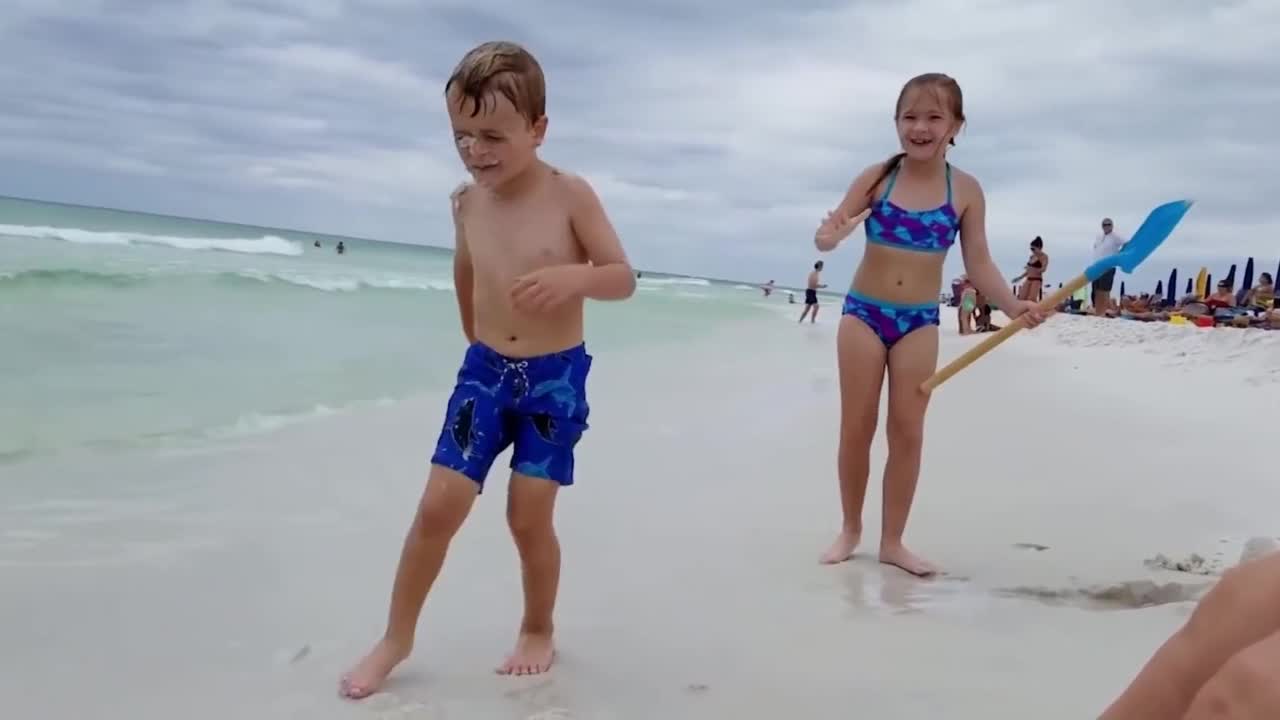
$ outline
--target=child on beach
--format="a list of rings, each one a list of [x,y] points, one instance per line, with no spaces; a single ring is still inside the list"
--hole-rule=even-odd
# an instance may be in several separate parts
[[[375,693],[392,669],[410,655],[421,608],[443,564],[448,546],[469,512],[498,453],[513,445],[506,514],[522,565],[524,613],[513,651],[496,669],[503,674],[536,674],[548,670],[553,660],[553,615],[560,569],[560,549],[552,522],[558,488],[574,483],[574,449],[587,427],[588,413],[585,384],[592,361],[583,342],[584,298],[621,301],[634,293],[636,277],[597,195],[585,180],[545,164],[537,155],[546,131],[544,75],[536,58],[515,43],[491,42],[468,51],[445,84],[446,104],[460,158],[475,182],[462,185],[451,196],[456,243],[454,278],[463,333],[468,342],[432,459],[426,486],[403,545],[384,636],[340,681],[341,695],[355,700]]]
[[[938,356],[939,294],[945,257],[958,235],[967,275],[980,294],[992,299],[1012,319],[1028,313],[1029,326],[1043,321],[1033,302],[1015,298],[991,258],[985,232],[985,197],[979,181],[946,161],[946,150],[965,121],[961,89],[952,77],[932,72],[909,80],[899,94],[894,115],[902,152],[857,174],[836,210],[829,213],[814,235],[819,251],[832,251],[863,220],[868,244],[845,300],[837,338],[841,404],[838,468],[843,516],[842,529],[821,559],[825,564],[849,560],[860,541],[862,508],[868,479],[870,447],[878,419],[879,400],[886,371],[890,382],[887,429],[889,451],[884,476],[880,561],[922,577],[938,572],[933,565],[905,548],[903,536],[918,480],[928,397],[919,387],[935,370]]]

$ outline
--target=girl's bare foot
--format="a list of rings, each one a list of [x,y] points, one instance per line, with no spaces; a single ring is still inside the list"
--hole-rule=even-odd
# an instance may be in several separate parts
[[[853,556],[854,552],[860,541],[860,533],[842,531],[829,548],[820,558],[821,564],[836,564],[847,561]]]
[[[340,680],[339,692],[342,697],[354,700],[363,699],[377,692],[391,671],[410,654],[411,644],[395,643],[383,637],[365,657]]]
[[[499,674],[508,675],[534,675],[546,672],[551,668],[555,653],[551,633],[531,633],[521,632],[513,651],[495,671]]]
[[[930,577],[936,575],[939,571],[937,567],[917,556],[900,544],[882,544],[879,556],[880,562],[894,566],[919,577]]]

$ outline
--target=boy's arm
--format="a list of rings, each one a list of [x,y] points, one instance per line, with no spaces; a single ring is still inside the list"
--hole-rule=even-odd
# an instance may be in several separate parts
[[[586,180],[575,175],[564,175],[570,206],[570,220],[573,231],[586,252],[590,265],[583,269],[581,293],[586,297],[599,300],[619,300],[629,298],[635,291],[636,279],[616,232],[593,188]]]
[[[455,228],[455,250],[453,268],[454,282],[462,329],[469,343],[475,343],[473,301],[473,268],[463,225],[461,208],[468,185],[464,183],[454,190],[450,196],[452,217]]]

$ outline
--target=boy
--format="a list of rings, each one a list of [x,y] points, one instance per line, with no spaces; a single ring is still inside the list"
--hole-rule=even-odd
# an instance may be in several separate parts
[[[503,674],[533,674],[548,671],[553,659],[552,618],[559,578],[560,552],[552,521],[558,487],[573,484],[574,448],[587,426],[588,406],[584,392],[591,361],[583,343],[583,299],[622,300],[634,293],[635,275],[598,197],[585,180],[550,167],[536,156],[546,131],[544,75],[537,61],[518,44],[492,41],[468,51],[446,83],[445,96],[457,149],[474,182],[462,185],[451,195],[456,241],[454,277],[463,332],[469,342],[432,459],[427,485],[404,543],[391,597],[389,618],[384,636],[340,682],[341,695],[355,700],[375,693],[392,669],[410,654],[421,607],[441,568],[450,542],[469,512],[497,455],[513,445],[507,516],[522,564],[524,615],[513,651],[496,670]]]

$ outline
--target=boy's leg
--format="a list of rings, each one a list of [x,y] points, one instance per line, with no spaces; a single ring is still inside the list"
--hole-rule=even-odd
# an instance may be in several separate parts
[[[508,394],[500,366],[493,362],[495,354],[485,346],[471,345],[464,358],[432,456],[428,482],[403,545],[393,589],[387,626],[383,638],[341,681],[341,693],[352,700],[366,697],[377,690],[391,670],[408,655],[412,648],[418,618],[425,599],[440,570],[450,542],[469,513],[495,457],[511,442],[502,411]]]
[[[449,544],[467,516],[481,487],[472,480],[453,470],[432,465],[426,488],[404,541],[393,587],[387,624],[384,635],[367,655],[342,678],[340,689],[343,696],[353,699],[361,699],[377,691],[393,668],[408,657],[412,649],[418,619],[427,595],[442,566]]]
[[[553,633],[553,617],[560,575],[560,548],[553,521],[554,507],[559,487],[557,482],[513,472],[509,489],[507,511],[508,523],[520,557],[524,598],[523,615],[515,648],[497,669],[498,673],[522,675],[543,673],[550,668],[554,656]]]
[[[520,558],[524,593],[524,612],[515,648],[496,671],[503,674],[536,674],[549,670],[554,658],[553,617],[560,575],[560,549],[552,521],[559,487],[574,484],[575,449],[586,429],[589,412],[585,386],[592,359],[581,346],[568,351],[530,360],[527,367],[529,391],[516,402],[507,517]]]

